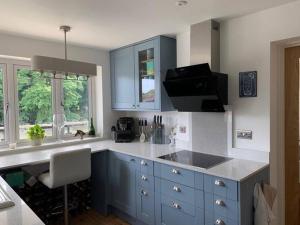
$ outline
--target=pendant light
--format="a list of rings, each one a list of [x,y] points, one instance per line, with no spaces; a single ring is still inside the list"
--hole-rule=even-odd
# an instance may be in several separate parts
[[[67,59],[67,40],[66,36],[72,27],[64,25],[65,26],[60,26],[60,30],[64,31],[64,39],[65,57],[64,59],[51,57],[43,56],[36,55],[31,58],[31,68],[33,71],[46,72],[52,73],[55,79],[68,79],[68,75],[76,75],[77,77],[82,76],[86,76],[87,78],[90,76],[97,76],[97,68],[96,64],[89,63],[85,62],[70,60]]]

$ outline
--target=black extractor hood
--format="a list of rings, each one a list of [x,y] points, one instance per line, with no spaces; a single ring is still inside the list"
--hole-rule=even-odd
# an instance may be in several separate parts
[[[225,112],[224,105],[228,105],[228,76],[225,74],[213,72],[211,71],[208,63],[203,63],[205,64],[201,64],[167,70],[166,78],[163,84],[173,104],[174,108],[179,111],[186,112]]]

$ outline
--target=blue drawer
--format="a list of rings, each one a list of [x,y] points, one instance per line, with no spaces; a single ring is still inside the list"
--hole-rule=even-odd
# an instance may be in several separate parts
[[[209,212],[205,212],[205,225],[215,225],[219,224],[224,225],[240,225],[238,221],[233,220],[229,218],[227,218],[221,215],[214,214]]]
[[[161,204],[164,205],[165,205],[170,208],[174,209],[178,212],[182,212],[189,215],[194,216],[195,216],[196,210],[195,206],[191,204],[175,199],[161,194]]]
[[[239,213],[238,202],[233,200],[227,199],[224,198],[224,197],[209,193],[205,193],[205,210],[209,212],[213,212],[215,216],[216,215],[219,215],[237,221],[239,220]]]
[[[177,183],[183,184],[190,187],[195,187],[195,173],[192,171],[180,168],[173,166],[167,165],[165,164],[155,163],[154,174],[156,177],[160,177]]]
[[[145,174],[152,175],[153,175],[154,165],[153,161],[144,159],[138,159],[137,162],[137,170],[138,170]]]
[[[138,171],[136,174],[136,182],[138,186],[138,187],[147,188],[149,190],[154,191],[154,177],[151,175],[145,174],[141,172]]]
[[[173,182],[162,179],[161,180],[161,192],[162,194],[181,201],[187,202],[193,205],[195,205],[195,189]]]
[[[238,183],[235,181],[230,180],[218,177],[208,175],[204,175],[204,191],[209,193],[213,193],[223,197],[227,199],[235,200],[238,201]]]

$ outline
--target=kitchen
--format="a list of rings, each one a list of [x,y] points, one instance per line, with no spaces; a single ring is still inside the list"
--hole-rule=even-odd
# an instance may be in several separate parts
[[[292,8],[297,8],[299,4],[295,2],[269,9],[271,5],[261,6],[260,10],[245,10],[243,16],[220,20],[220,40],[216,42],[211,33],[214,29],[207,29],[207,24],[215,28],[215,20],[199,19],[187,25],[184,31],[165,37],[168,31],[161,31],[152,35],[137,36],[109,48],[110,51],[77,45],[73,38],[78,35],[76,26],[69,22],[72,28],[68,35],[68,59],[97,64],[97,75],[88,80],[93,97],[87,101],[86,105],[93,105],[85,125],[88,132],[92,116],[97,138],[84,137],[80,144],[71,137],[76,129],[71,129],[67,140],[53,143],[47,137],[41,147],[31,147],[29,143],[9,142],[0,154],[1,171],[34,164],[48,163],[52,153],[80,148],[92,148],[92,167],[91,188],[93,208],[100,211],[111,210],[122,219],[130,223],[160,224],[183,224],[180,218],[193,224],[214,224],[218,220],[220,224],[252,224],[254,216],[240,210],[246,198],[253,198],[254,183],[271,180],[271,184],[278,189],[278,201],[282,201],[280,193],[280,181],[277,177],[277,159],[271,149],[270,113],[270,86],[268,72],[269,60],[267,42],[271,40],[278,40],[299,35],[291,29],[286,31],[280,26],[280,32],[276,33],[274,28],[269,36],[251,24],[259,16],[264,21],[276,17],[277,12],[286,13]],[[170,99],[165,86],[167,70],[193,65],[208,62],[212,71],[228,74],[228,104],[217,105],[220,112],[211,112],[216,109],[193,109],[201,99],[195,100],[196,104],[185,104],[193,102]],[[1,33],[1,63],[6,64],[6,74],[13,74],[15,62],[19,65],[31,66],[30,58],[35,55],[64,58],[64,47],[61,41],[57,42],[35,38],[18,36],[10,33]],[[130,170],[124,173],[128,175],[132,182],[136,183],[135,188],[129,188],[128,197],[124,194],[114,199],[106,198],[104,192],[94,193],[95,168],[101,164],[101,170],[113,173],[118,178],[119,174],[110,165],[110,160],[114,160],[114,164],[124,168],[129,165]],[[150,91],[145,95],[146,103],[139,100],[140,94],[137,85],[143,82],[136,79],[139,67],[138,55],[131,52],[123,61],[114,59],[142,47],[141,51],[148,48],[151,41],[155,49],[160,48],[160,55],[148,53],[148,60],[154,56],[155,64],[147,63],[147,87],[154,85],[155,95]],[[180,162],[173,162],[159,157],[166,155],[172,160],[178,156],[168,155],[183,150],[190,150],[194,153],[210,154],[231,159],[206,169]],[[135,118],[134,129],[138,135],[138,119],[148,122],[144,127],[145,137],[140,139],[140,135],[131,143],[117,143],[106,139],[116,138],[111,131],[112,126],[118,129],[117,120],[124,117]],[[247,98],[239,97],[239,72],[257,70],[257,97]],[[212,178],[221,178],[238,189],[230,189],[228,195],[214,190],[210,184]],[[159,135],[159,141],[166,144],[152,144],[151,133],[153,124],[164,125],[165,135]],[[214,206],[217,199],[210,200],[215,195],[232,204],[236,210],[231,212],[227,207]],[[147,175],[149,180],[153,180],[149,187],[138,184],[137,175],[133,177],[130,171],[136,174]],[[174,190],[166,191],[169,186],[188,190],[185,198],[173,195]],[[244,23],[254,33],[267,35],[262,42],[258,37],[249,38]],[[116,74],[113,67],[127,72],[125,80],[112,79]],[[178,180],[174,174],[164,174],[170,170],[169,166],[182,172],[186,177]],[[253,178],[253,189],[242,192],[242,184]],[[106,186],[111,183],[100,172],[98,181],[105,184],[107,190],[116,186]],[[176,131],[175,146],[169,145],[169,137],[171,130]],[[9,107],[10,116],[9,121],[15,123],[13,118],[26,118],[17,114]],[[142,191],[147,193],[151,201],[137,201]],[[61,32],[57,31],[58,26],[66,23],[61,22],[52,28],[60,41],[63,37]],[[7,131],[13,128],[5,128],[11,140],[15,140],[15,130]],[[144,170],[141,164],[144,159],[153,168]],[[201,28],[202,21],[206,21],[205,31],[195,32]],[[139,212],[143,207],[140,202],[145,203],[149,211]],[[153,77],[152,71],[161,71],[159,78]],[[277,215],[281,220],[281,204],[279,204]],[[162,122],[154,122],[154,116],[161,118]],[[218,43],[220,52],[215,55],[215,48]],[[219,57],[219,66],[214,65],[215,58]],[[7,90],[9,100],[13,98],[10,90]],[[8,219],[4,209],[1,218]],[[199,59],[199,51],[207,55]],[[168,208],[168,201],[176,202]],[[116,163],[119,159],[128,163]],[[253,137],[249,139],[242,137],[248,135]],[[165,49],[168,41],[173,42]],[[134,165],[129,163],[131,159],[135,161]],[[126,187],[126,180],[120,186]],[[189,3],[185,7],[189,8],[193,3]],[[247,48],[246,42],[253,44]],[[171,54],[170,58],[161,54]],[[198,25],[194,30],[191,24]],[[8,151],[8,147],[17,149]],[[60,107],[56,100],[55,107]],[[18,197],[11,193],[11,198]],[[126,206],[122,203],[133,203]],[[208,35],[202,40],[203,34]],[[94,164],[98,159],[101,163]],[[246,206],[250,211],[252,206]],[[8,83],[12,82],[8,76]],[[15,56],[10,59],[6,56]],[[159,206],[161,211],[156,211]]]

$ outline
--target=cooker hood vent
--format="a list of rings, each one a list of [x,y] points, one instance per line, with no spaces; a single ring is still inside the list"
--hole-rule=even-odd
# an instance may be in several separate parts
[[[225,112],[224,105],[228,105],[228,78],[226,74],[219,73],[220,69],[220,26],[218,22],[212,20],[208,20],[197,24],[191,25],[190,30],[190,66],[172,69],[168,70],[165,81],[163,83],[168,95],[172,102],[175,109],[185,112]]]
[[[171,100],[173,105],[178,111],[189,112],[225,112],[224,105],[228,104],[228,84],[227,75],[219,73],[211,72],[208,62],[204,64],[202,64],[168,70],[166,77],[166,79],[163,84]]]

